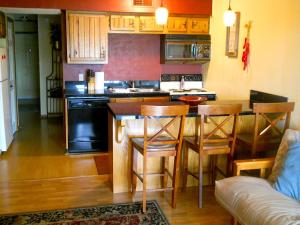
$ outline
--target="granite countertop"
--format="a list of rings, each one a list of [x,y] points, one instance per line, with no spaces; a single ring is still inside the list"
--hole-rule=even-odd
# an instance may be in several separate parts
[[[136,90],[131,90],[127,92],[121,92],[113,91],[113,89],[123,89],[130,88],[129,81],[105,81],[105,86],[104,90],[100,91],[88,91],[87,86],[87,82],[75,81],[67,81],[65,84],[65,90],[64,94],[65,98],[71,98],[104,97],[108,97],[112,98],[117,97],[140,97],[163,96],[169,96],[169,92],[163,91],[159,89],[159,81],[149,81],[146,80],[142,81],[134,81],[134,88],[130,89],[144,89],[140,92]],[[146,90],[149,89],[149,91]]]
[[[141,105],[145,104],[150,105],[169,105],[184,104],[184,103],[177,101],[173,102],[142,102],[130,103],[130,107],[128,107],[128,103],[108,103],[108,106],[110,111],[114,116],[116,120],[134,119],[138,119],[143,118],[141,115]],[[206,104],[212,105],[217,104],[242,104],[242,110],[241,115],[249,115],[253,114],[252,110],[250,107],[250,101],[248,100],[223,100],[217,101],[219,100],[215,101],[207,101],[202,104]],[[196,117],[198,113],[197,106],[191,106],[188,115],[188,117]]]
[[[64,95],[66,99],[67,98],[78,98],[83,97],[81,98],[88,97],[99,97],[104,96],[112,98],[119,97],[142,97],[161,96],[169,96],[169,92],[159,90],[148,92],[136,92],[122,93],[118,93],[112,92],[106,89],[103,91],[96,91],[88,92],[87,90],[83,91],[70,90],[66,90]]]

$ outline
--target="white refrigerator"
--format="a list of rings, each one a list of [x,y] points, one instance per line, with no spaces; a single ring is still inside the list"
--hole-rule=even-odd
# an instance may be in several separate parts
[[[7,56],[7,52],[5,48],[0,48],[0,153],[7,150],[11,143],[13,139],[13,133],[11,119],[10,105],[9,84],[8,75]]]

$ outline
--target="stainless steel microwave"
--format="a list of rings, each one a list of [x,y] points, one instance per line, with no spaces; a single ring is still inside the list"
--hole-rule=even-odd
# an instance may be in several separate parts
[[[204,63],[210,61],[210,52],[211,48],[210,35],[161,35],[161,64],[174,63],[180,64],[187,63]]]

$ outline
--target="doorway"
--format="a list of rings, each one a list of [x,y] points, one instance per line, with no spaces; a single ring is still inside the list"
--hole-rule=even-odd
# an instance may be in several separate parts
[[[11,119],[13,134],[17,131],[19,125],[18,106],[17,102],[16,83],[16,73],[15,52],[15,43],[14,28],[14,24],[13,19],[12,19],[8,17],[7,22],[7,41],[8,61],[8,70],[9,76],[10,96],[10,103]]]
[[[16,14],[18,15],[10,15],[14,18],[15,32],[15,46],[16,74],[16,78],[17,98],[20,112],[25,111],[40,112],[40,98],[39,75],[39,66],[38,43],[38,30],[37,15]]]

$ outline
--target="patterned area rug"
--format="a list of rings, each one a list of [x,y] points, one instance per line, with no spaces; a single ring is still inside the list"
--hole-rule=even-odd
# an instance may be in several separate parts
[[[147,213],[145,214],[141,213],[142,206],[141,202],[133,203],[119,204],[82,208],[52,211],[14,215],[0,216],[0,225],[37,225],[41,224],[46,225],[169,225],[167,220],[156,201],[147,201]]]

